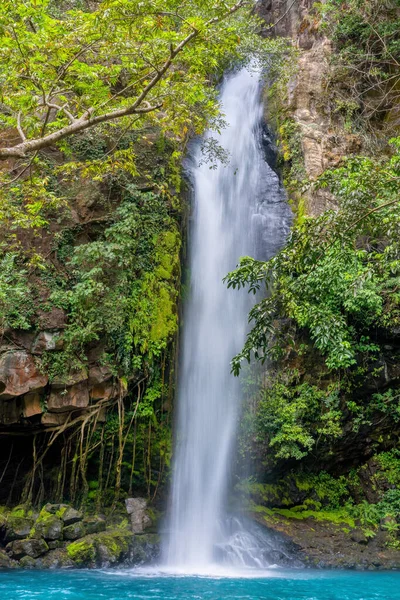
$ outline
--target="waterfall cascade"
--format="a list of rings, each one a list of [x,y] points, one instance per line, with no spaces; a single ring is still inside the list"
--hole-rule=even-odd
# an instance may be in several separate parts
[[[240,381],[230,373],[230,359],[244,344],[250,300],[247,293],[227,290],[222,280],[243,255],[271,256],[284,241],[290,222],[290,212],[277,176],[266,162],[262,142],[262,109],[259,74],[244,69],[226,78],[221,91],[221,102],[228,126],[219,133],[209,132],[230,155],[229,163],[214,170],[202,163],[200,146],[193,154],[190,172],[193,183],[194,211],[190,236],[190,293],[185,307],[178,398],[178,415],[168,533],[164,548],[164,560],[169,567],[194,572],[204,570],[217,561],[262,567],[269,561],[263,557],[260,539],[240,524],[227,518],[224,509],[229,481],[230,465],[241,401]]]

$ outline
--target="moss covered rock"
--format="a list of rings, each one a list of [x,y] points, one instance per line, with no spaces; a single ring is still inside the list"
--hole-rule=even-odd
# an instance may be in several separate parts
[[[69,558],[78,566],[96,567],[94,566],[105,567],[118,563],[127,556],[133,536],[129,531],[122,529],[114,529],[101,533],[88,535],[83,538],[71,543],[67,547],[67,553]]]
[[[14,565],[9,556],[4,551],[0,550],[0,569],[8,568],[12,568]]]
[[[36,558],[45,553],[49,550],[47,543],[42,539],[26,539],[22,540],[16,540],[6,545],[6,550],[10,557],[14,559],[20,559],[25,556],[29,556],[32,558]]]
[[[36,560],[37,568],[46,569],[55,569],[70,568],[76,566],[74,562],[69,558],[66,548],[61,548],[57,549],[51,550]]]
[[[84,520],[84,524],[87,534],[91,534],[104,532],[106,529],[106,522],[104,518],[93,516],[95,517],[90,517]]]
[[[73,542],[67,546],[67,554],[71,561],[77,566],[92,566],[96,556],[96,552],[95,545],[92,539],[89,536],[78,541]]]
[[[75,509],[71,507],[67,507],[63,510],[59,511],[58,515],[60,516],[66,526],[68,526],[83,520],[83,516],[82,512]]]
[[[129,547],[128,560],[129,564],[136,565],[145,564],[158,558],[160,551],[160,537],[156,534],[145,534],[143,535],[135,535]]]
[[[3,509],[1,517],[2,524],[6,531],[5,534],[5,541],[10,542],[14,540],[27,538],[29,535],[35,519],[34,511],[30,508],[23,506],[18,506],[9,512],[7,509]]]
[[[56,516],[56,514],[49,512],[45,506],[41,511],[30,533],[30,537],[38,538],[42,537],[46,540],[50,540],[52,541],[62,539],[63,535],[63,523],[61,519]]]
[[[79,521],[65,527],[63,533],[65,540],[76,540],[85,536],[86,534],[86,530],[84,524]]]

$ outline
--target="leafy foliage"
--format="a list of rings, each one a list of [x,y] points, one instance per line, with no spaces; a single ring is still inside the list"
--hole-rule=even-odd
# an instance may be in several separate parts
[[[335,53],[333,60],[333,70],[330,88],[332,92],[330,102],[336,115],[341,115],[346,128],[352,128],[355,123],[358,128],[369,128],[372,123],[382,122],[386,118],[391,121],[390,115],[392,107],[398,103],[399,95],[399,77],[400,24],[397,0],[363,2],[359,0],[330,0],[317,5],[321,20],[321,27],[334,43]]]
[[[247,257],[242,259],[238,269],[227,276],[228,286],[234,288],[248,286],[250,292],[256,293],[262,286],[272,287],[270,294],[252,309],[249,317],[254,326],[241,353],[233,360],[232,367],[235,374],[239,373],[241,361],[250,359],[252,354],[264,361],[276,348],[271,340],[275,334],[278,345],[277,318],[292,318],[299,328],[308,332],[316,347],[325,357],[327,366],[332,369],[346,368],[356,364],[357,352],[374,353],[377,349],[370,336],[372,327],[391,328],[399,324],[399,296],[397,292],[400,272],[399,236],[400,228],[400,209],[398,193],[398,183],[400,176],[400,140],[395,138],[392,142],[394,152],[391,157],[377,160],[362,157],[350,159],[341,168],[327,172],[320,178],[318,186],[330,188],[340,203],[339,210],[326,212],[318,218],[305,218],[293,229],[286,246],[278,255],[265,264]]]
[[[275,380],[272,385],[262,390],[262,399],[258,402],[255,418],[256,422],[257,440],[268,445],[276,458],[281,459],[294,458],[298,460],[307,455],[313,448],[318,440],[324,440],[341,436],[339,401],[337,390],[331,389],[324,391],[307,383],[292,384],[296,381],[296,374],[292,372],[291,383]]]

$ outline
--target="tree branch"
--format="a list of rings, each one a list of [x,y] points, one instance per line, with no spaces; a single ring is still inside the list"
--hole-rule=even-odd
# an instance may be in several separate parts
[[[0,148],[0,160],[14,157],[23,158],[28,154],[49,147],[67,137],[84,131],[101,123],[113,121],[134,114],[140,115],[149,113],[162,107],[161,103],[152,105],[147,102],[148,95],[168,71],[176,58],[180,53],[199,33],[198,29],[193,29],[176,47],[170,46],[170,55],[144,88],[134,102],[129,106],[111,111],[94,117],[95,107],[89,108],[81,117],[77,118],[68,125],[50,134],[37,138],[29,140],[23,137],[23,142],[12,147]],[[205,23],[206,28],[227,18],[243,7],[247,0],[239,0],[222,15],[214,17]],[[24,135],[19,128],[19,133]]]

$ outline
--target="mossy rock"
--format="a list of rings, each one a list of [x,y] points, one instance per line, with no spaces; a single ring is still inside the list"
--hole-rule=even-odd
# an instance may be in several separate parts
[[[98,517],[90,517],[84,520],[84,525],[86,529],[87,534],[91,534],[100,533],[104,532],[106,529],[106,523],[105,519]]]
[[[21,558],[18,565],[24,569],[31,569],[36,568],[37,564],[36,560],[30,556],[25,556]]]
[[[9,513],[9,518],[30,518],[35,519],[37,515],[31,506],[27,505],[19,505],[10,510]]]
[[[29,517],[17,517],[10,514],[7,519],[5,526],[6,530],[5,541],[9,542],[20,539],[24,539],[30,535],[31,530],[34,523],[34,519]]]
[[[78,521],[69,525],[64,528],[63,533],[64,539],[69,540],[76,540],[81,538],[85,536],[87,532],[83,523]]]
[[[49,550],[47,543],[42,539],[26,539],[22,540],[16,540],[6,545],[6,550],[11,558],[17,559],[17,560],[22,558],[25,556],[29,556],[33,558],[37,558],[41,555],[45,553]]]
[[[38,538],[42,537],[46,540],[53,540],[51,541],[62,539],[63,533],[63,522],[53,512],[49,512],[46,505],[41,511],[30,533],[30,537],[34,538]]]
[[[117,530],[113,529],[102,533],[88,535],[81,539],[71,543],[67,547],[67,553],[69,558],[78,566],[95,567],[95,566],[104,567],[118,563],[127,555],[133,537],[132,533],[126,530]]]
[[[145,534],[141,535],[135,535],[130,545],[129,549],[128,560],[129,564],[136,566],[150,562],[157,559],[160,553],[160,537],[156,534]]]
[[[78,541],[73,542],[67,546],[67,554],[70,559],[78,566],[92,566],[92,564],[95,560],[96,554],[96,549],[93,540],[88,537],[82,539]]]
[[[4,551],[0,550],[0,569],[7,569],[11,568],[16,564],[12,562],[10,558]]]
[[[76,566],[69,556],[66,548],[60,548],[51,550],[46,554],[38,559],[37,560],[37,566],[42,569],[57,569],[70,568]]]
[[[57,515],[60,516],[63,521],[65,525],[71,525],[83,520],[83,516],[82,512],[75,509],[71,507],[66,507],[65,509],[58,512]]]

